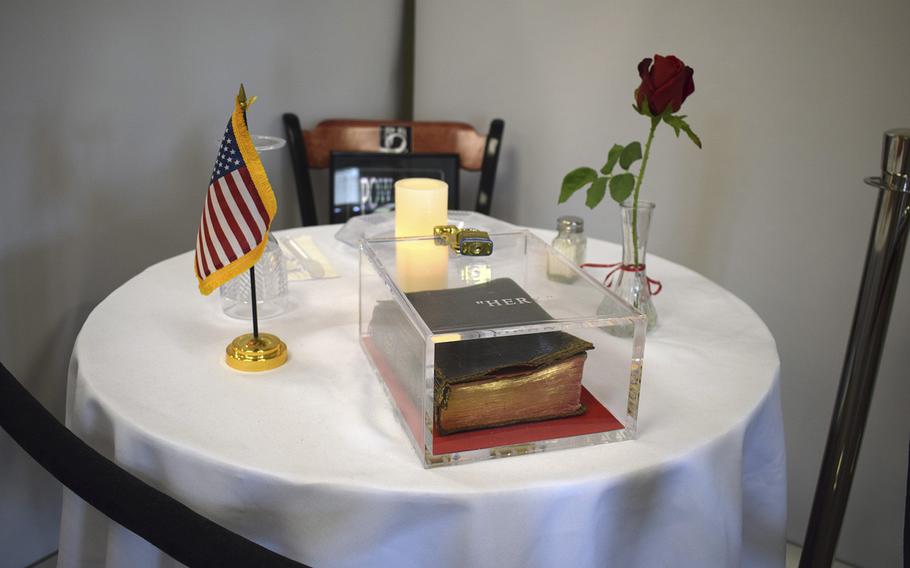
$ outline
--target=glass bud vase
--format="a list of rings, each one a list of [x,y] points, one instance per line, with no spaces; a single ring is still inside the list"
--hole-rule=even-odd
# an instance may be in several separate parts
[[[655,204],[639,201],[636,208],[630,199],[621,205],[622,234],[623,238],[623,252],[622,263],[608,279],[607,285],[617,295],[647,317],[647,330],[650,331],[657,326],[658,316],[652,300],[650,286],[646,270],[646,255],[650,224]],[[617,328],[617,334],[621,335],[626,334],[631,335],[632,329],[630,325],[628,330]]]

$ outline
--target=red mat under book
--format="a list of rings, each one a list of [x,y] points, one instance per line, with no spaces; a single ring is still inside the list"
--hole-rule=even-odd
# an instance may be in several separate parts
[[[622,429],[622,423],[593,396],[585,387],[581,388],[581,401],[587,408],[585,413],[577,416],[470,431],[446,435],[433,435],[433,454],[437,455],[532,442],[536,441],[563,438]],[[395,400],[406,422],[415,434],[419,432],[423,419],[383,356],[369,338],[364,338],[363,342],[379,371],[386,379],[386,384],[390,393]]]

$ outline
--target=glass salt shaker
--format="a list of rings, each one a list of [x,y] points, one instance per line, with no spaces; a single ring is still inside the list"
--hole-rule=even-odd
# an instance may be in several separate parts
[[[560,216],[557,220],[557,227],[558,233],[552,242],[553,248],[569,258],[577,266],[585,262],[587,240],[584,230],[584,222],[582,218],[575,216]],[[548,259],[548,275],[555,280],[570,282],[576,278],[576,274],[561,262],[555,259]]]

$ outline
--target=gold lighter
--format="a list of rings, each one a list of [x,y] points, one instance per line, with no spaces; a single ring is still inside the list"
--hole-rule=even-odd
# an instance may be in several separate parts
[[[493,250],[493,243],[488,232],[470,228],[460,229],[454,225],[442,225],[434,227],[434,235],[441,244],[446,244],[458,253],[467,256],[488,256],[492,254]]]

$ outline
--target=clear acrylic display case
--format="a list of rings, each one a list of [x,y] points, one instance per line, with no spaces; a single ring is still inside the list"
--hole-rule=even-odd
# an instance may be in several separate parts
[[[461,256],[433,237],[372,239],[361,242],[359,328],[362,348],[386,391],[400,421],[425,468],[626,440],[635,436],[647,319],[528,230],[490,235],[494,245],[492,256]],[[483,342],[499,337],[564,332],[593,344],[583,364],[580,395],[585,411],[573,416],[444,434],[437,422],[441,397],[436,375],[437,349],[450,342]],[[468,307],[445,301],[433,306],[433,324],[428,324],[413,303],[423,291],[473,287],[499,279],[511,279],[529,297],[522,300],[507,298],[469,302],[504,310],[518,303],[534,303],[550,317],[521,317],[492,325],[470,320]],[[468,343],[459,353],[487,352],[480,344]],[[546,389],[533,396],[547,396]]]

